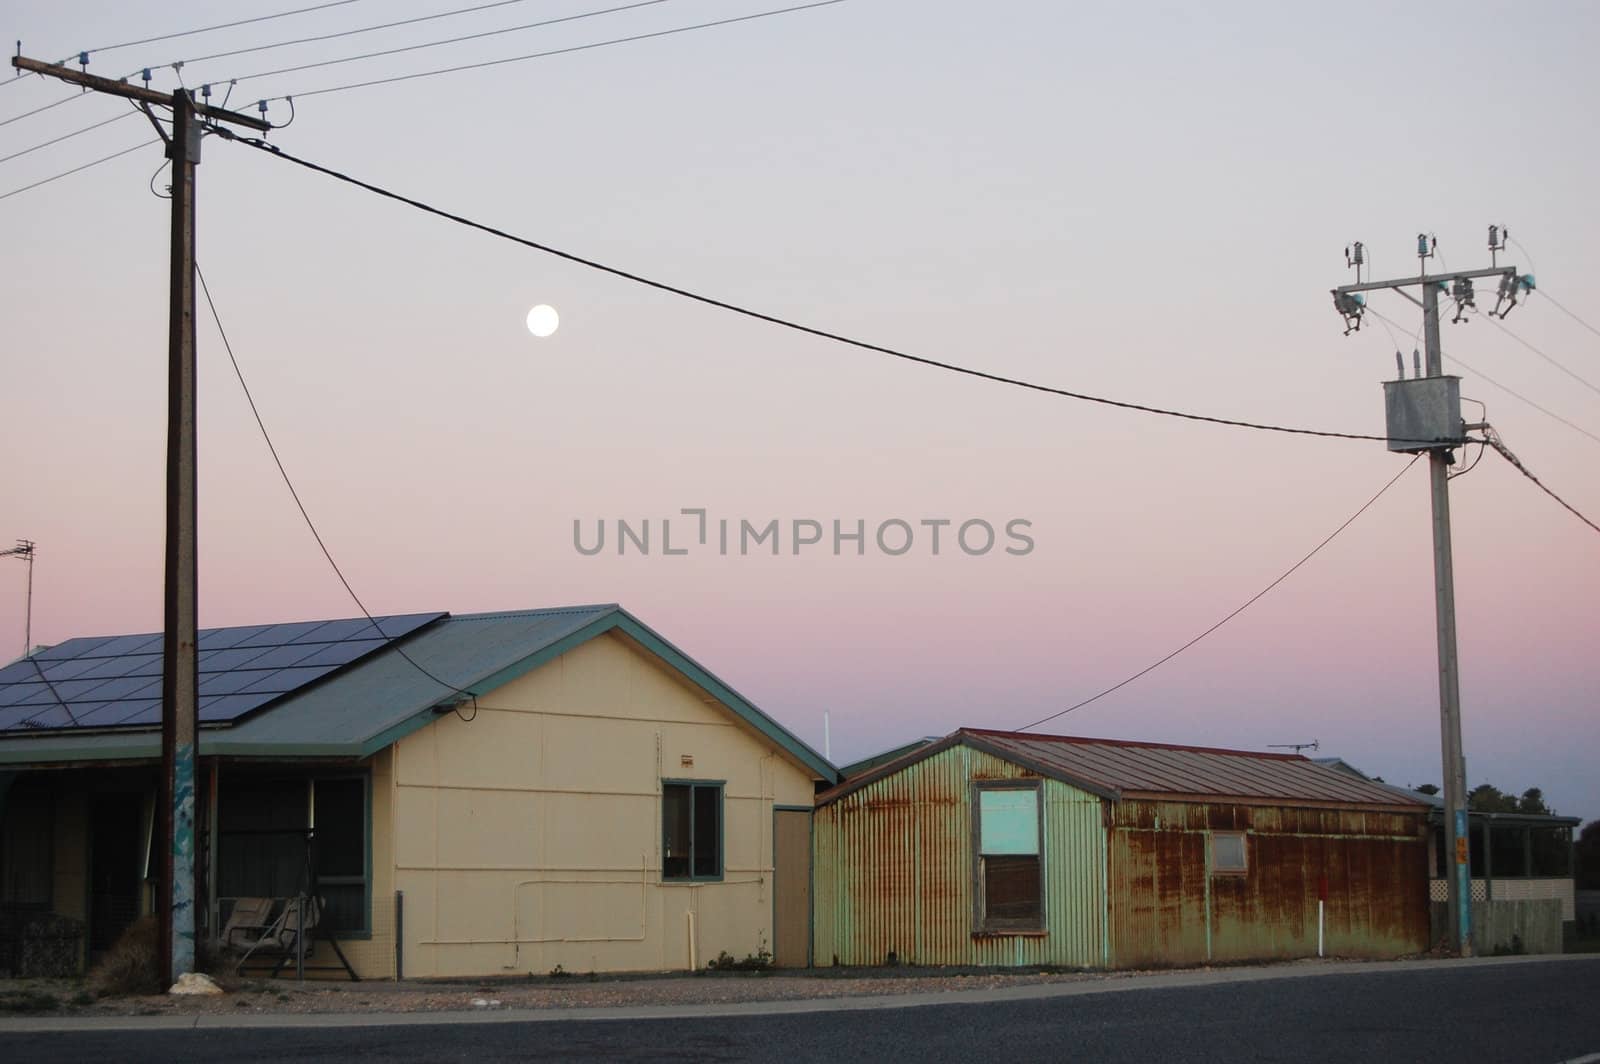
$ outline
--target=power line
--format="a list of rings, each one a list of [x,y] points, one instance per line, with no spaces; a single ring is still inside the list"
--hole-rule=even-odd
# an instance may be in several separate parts
[[[1541,287],[1536,290],[1561,311],[1595,335],[1600,336],[1600,330],[1556,300],[1548,291]]]
[[[88,96],[88,92],[82,92],[70,97],[65,97],[5,119],[0,120],[0,128],[28,117],[35,115]]]
[[[756,20],[786,14],[834,5],[847,0],[817,0],[813,2],[657,31],[522,55],[334,86],[293,94],[302,98],[394,83],[572,53]],[[268,98],[270,103],[287,97],[281,96]]]
[[[323,3],[268,15],[264,15],[185,31],[169,33],[126,42],[89,49],[80,54],[89,55],[170,40],[279,19],[347,5],[359,0],[330,0]]]
[[[245,75],[233,80],[244,81],[408,52],[486,38],[660,4],[669,0],[639,0],[639,2],[503,28],[334,59],[308,63]],[[520,2],[524,0],[501,0],[501,3]],[[493,8],[501,4],[485,5]],[[406,23],[392,23],[400,26]]]
[[[1468,364],[1455,355],[1446,353],[1442,356],[1453,362],[1495,388],[1596,442],[1600,445],[1600,436],[1590,431],[1561,415],[1532,400]],[[1404,326],[1388,318],[1369,305],[1365,310],[1383,322],[1389,323],[1403,330]]]
[[[0,163],[4,163],[69,139],[127,118],[138,112],[123,112],[99,122],[59,136],[47,141],[0,158]]]
[[[494,0],[494,2],[432,14],[313,36],[305,37],[269,44],[253,46],[189,58],[184,63],[195,63],[311,43],[315,43],[468,14],[515,4],[525,3],[529,0]]]
[[[1600,534],[1600,526],[1585,516],[1539,480],[1503,443],[1493,429],[1485,430],[1485,442],[1543,491],[1582,522]]]
[[[279,455],[244,377],[201,269],[196,262],[195,272],[232,366],[259,430],[275,464],[295,504],[321,552],[351,599],[381,636],[383,630],[354,589],[338,565],[310,516]],[[476,694],[441,679],[410,656],[397,643],[390,647],[426,677],[444,687],[454,694],[470,697],[474,704],[474,718],[476,714]]]
[[[1023,732],[1078,710],[1132,683],[1158,668],[1198,643],[1239,615],[1270,592],[1305,564],[1359,518],[1408,472],[1420,457],[1420,452],[1372,497],[1307,554],[1256,594],[1221,619],[1168,654],[1123,680],[1080,702],[1016,729]]]
[[[65,171],[10,191],[0,194],[0,201],[63,178],[150,146],[160,143],[159,139],[152,139]]]
[[[662,282],[540,243],[438,208],[298,157],[258,139],[240,137],[223,129],[218,134],[302,167],[450,221],[529,248],[616,277],[726,311],[811,336],[949,372],[1042,393],[1112,407],[1213,424],[1314,437],[1383,442],[1391,442],[1387,436],[1299,428],[1198,414],[1102,397],[997,374],[894,349],[800,323]],[[1437,443],[1434,439],[1396,442]]]
[[[1600,388],[1520,336],[1513,332],[1495,317],[1479,314],[1501,331],[1576,381],[1600,395]]]

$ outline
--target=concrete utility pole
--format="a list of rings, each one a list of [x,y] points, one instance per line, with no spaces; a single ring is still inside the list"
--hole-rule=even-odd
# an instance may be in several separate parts
[[[12,66],[140,103],[164,139],[172,165],[166,517],[162,707],[162,768],[159,807],[163,853],[158,861],[159,887],[156,905],[164,986],[193,970],[195,949],[195,792],[197,756],[197,620],[195,322],[195,174],[206,120],[227,122],[266,132],[269,122],[194,102],[187,89],[167,94],[18,55]],[[152,105],[171,108],[172,133],[169,138],[151,111]]]
[[[1443,375],[1439,319],[1439,294],[1444,291],[1456,300],[1455,322],[1463,320],[1466,310],[1475,309],[1473,279],[1500,277],[1496,307],[1490,313],[1505,317],[1531,279],[1520,276],[1514,266],[1427,275],[1425,267],[1437,244],[1427,233],[1418,235],[1419,276],[1385,281],[1361,281],[1361,270],[1365,263],[1364,246],[1357,242],[1346,260],[1357,272],[1357,283],[1333,289],[1334,304],[1346,321],[1346,335],[1359,329],[1366,304],[1360,293],[1390,288],[1423,309],[1426,369],[1405,380],[1403,356],[1397,351],[1400,379],[1385,383],[1388,446],[1391,451],[1429,454],[1436,603],[1436,619],[1450,944],[1462,957],[1472,954],[1471,897],[1466,774],[1461,730],[1448,477],[1454,449],[1465,442],[1466,426],[1460,415],[1459,377]],[[1489,246],[1492,253],[1504,249],[1504,233],[1499,226],[1490,226]],[[1421,288],[1420,301],[1405,289]]]

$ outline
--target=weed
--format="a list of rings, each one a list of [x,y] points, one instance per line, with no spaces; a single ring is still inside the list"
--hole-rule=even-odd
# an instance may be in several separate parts
[[[22,989],[13,991],[0,991],[0,1013],[34,1013],[52,1011],[60,1007],[60,1002],[54,995],[47,992],[31,989]]]

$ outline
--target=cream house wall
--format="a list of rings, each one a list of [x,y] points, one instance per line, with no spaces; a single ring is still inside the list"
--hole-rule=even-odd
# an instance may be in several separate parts
[[[679,969],[702,966],[722,950],[739,957],[773,945],[773,806],[812,806],[812,772],[624,635],[613,632],[596,638],[479,698],[476,711],[445,715],[392,747],[393,850],[390,889],[404,892],[404,974],[409,977],[529,972]],[[661,874],[662,780],[722,781],[724,878],[719,882],[663,882]],[[374,857],[379,849],[375,800]]]

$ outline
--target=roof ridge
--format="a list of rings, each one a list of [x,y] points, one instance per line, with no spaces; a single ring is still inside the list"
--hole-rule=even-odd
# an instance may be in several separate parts
[[[991,729],[964,727],[958,730],[968,733],[1024,741],[1036,741],[1066,743],[1085,745],[1092,744],[1238,756],[1277,761],[1296,761],[1314,764],[1312,760],[1298,754],[1286,754],[1184,744],[1078,736],[1053,735]]]

